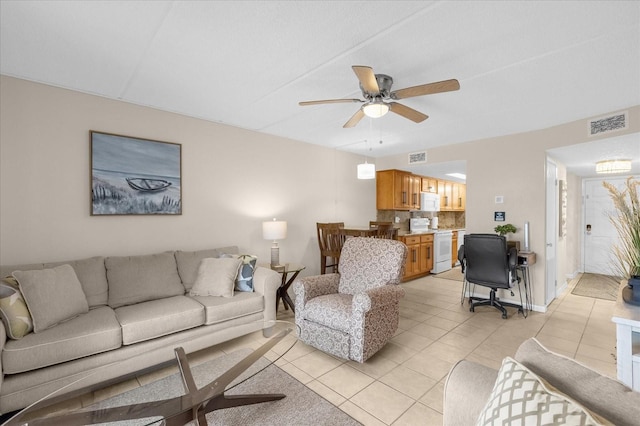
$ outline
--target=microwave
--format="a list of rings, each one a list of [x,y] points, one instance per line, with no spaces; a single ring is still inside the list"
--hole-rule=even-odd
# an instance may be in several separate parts
[[[440,197],[438,194],[427,192],[420,192],[420,210],[427,212],[435,212],[440,211]]]

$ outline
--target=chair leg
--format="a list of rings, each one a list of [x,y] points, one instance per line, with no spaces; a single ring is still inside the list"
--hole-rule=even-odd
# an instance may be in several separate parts
[[[517,308],[519,312],[524,312],[522,305],[518,305],[513,303],[504,302],[500,302],[497,297],[495,289],[491,289],[489,299],[485,299],[470,297],[470,300],[476,300],[476,302],[471,302],[470,311],[473,312],[476,306],[492,306],[501,311],[503,319],[507,319],[507,311],[505,307],[513,307]]]
[[[320,270],[321,274],[325,274],[326,272],[326,257],[321,255],[321,266]]]

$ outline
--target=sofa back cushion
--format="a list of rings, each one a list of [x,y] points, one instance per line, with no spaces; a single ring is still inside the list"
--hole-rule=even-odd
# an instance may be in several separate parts
[[[527,340],[520,346],[515,355],[515,359],[545,380],[559,391],[565,394],[592,411],[619,426],[628,425],[636,425],[640,416],[640,393],[633,391],[621,383],[611,378],[604,376],[577,362],[561,355],[550,352],[536,340],[532,338]]]
[[[108,257],[105,261],[109,286],[108,304],[113,308],[163,298],[185,294],[185,289],[181,282],[173,252],[166,252],[157,254],[126,257]]]
[[[190,290],[197,279],[199,268],[201,261],[206,258],[217,258],[224,254],[239,254],[238,246],[230,246],[221,248],[193,251],[176,251],[175,254],[179,275],[186,290]]]
[[[92,257],[90,258],[70,261],[47,263],[42,263],[19,265],[9,265],[0,267],[0,278],[4,278],[16,270],[22,271],[48,269],[67,264],[72,266],[86,296],[87,301],[90,307],[102,306],[108,304],[108,285],[104,257]]]

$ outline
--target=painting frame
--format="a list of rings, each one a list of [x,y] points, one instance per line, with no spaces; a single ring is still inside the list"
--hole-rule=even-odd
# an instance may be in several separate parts
[[[90,216],[165,215],[182,215],[182,144],[91,130],[89,134],[90,148]]]

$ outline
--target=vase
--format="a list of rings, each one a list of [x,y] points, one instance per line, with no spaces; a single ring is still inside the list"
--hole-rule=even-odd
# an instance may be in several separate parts
[[[640,276],[632,276],[628,281],[628,285],[623,289],[622,294],[623,300],[627,303],[638,306],[640,306]]]

